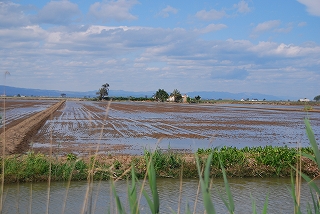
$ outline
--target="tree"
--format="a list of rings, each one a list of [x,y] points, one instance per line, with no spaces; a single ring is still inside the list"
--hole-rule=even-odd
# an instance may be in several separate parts
[[[168,99],[169,96],[167,92],[163,89],[160,89],[155,93],[154,98],[158,101],[164,102],[167,98]]]
[[[174,97],[174,101],[176,102],[180,102],[182,98],[182,96],[179,90],[175,89],[174,89],[172,93],[169,95]]]
[[[201,99],[201,98],[198,94],[198,96],[195,96],[195,99],[198,103]]]
[[[319,101],[320,99],[320,95],[316,96],[314,98],[315,101]]]
[[[99,95],[98,98],[99,100],[106,99],[107,99],[109,92],[109,85],[110,84],[106,83],[104,84],[103,84],[101,88],[100,88],[98,92],[95,93],[98,95]]]

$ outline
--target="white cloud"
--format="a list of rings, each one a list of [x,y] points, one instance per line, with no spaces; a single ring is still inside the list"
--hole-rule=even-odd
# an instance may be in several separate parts
[[[77,4],[71,2],[66,0],[62,0],[64,1],[51,1],[42,8],[39,12],[34,18],[33,21],[37,23],[57,24],[62,25],[68,24],[73,21],[81,14]]]
[[[279,26],[280,25],[280,21],[278,20],[272,20],[268,21],[265,21],[267,22],[260,23],[254,28],[253,32],[257,33],[261,33],[272,30],[273,29]]]
[[[245,69],[241,68],[234,68],[231,66],[227,68],[226,67],[224,72],[219,71],[221,70],[215,71],[214,70],[211,74],[211,78],[216,79],[236,80],[242,80],[249,76],[249,72]]]
[[[9,2],[0,2],[0,27],[9,27],[22,26],[26,25],[30,23],[28,17],[24,14],[23,9],[20,5],[15,3]]]
[[[101,2],[96,2],[90,6],[89,11],[89,15],[99,20],[106,22],[113,20],[118,21],[130,20],[134,20],[138,18],[137,17],[131,14],[129,11],[134,5],[138,4],[138,1],[134,0],[120,0],[116,1],[110,0],[106,0]]]
[[[320,1],[318,0],[296,0],[307,7],[307,12],[312,15],[316,16],[320,16]]]
[[[0,46],[3,48],[17,48],[17,52],[18,51],[22,48],[31,48],[32,50],[36,48],[40,45],[40,42],[46,38],[48,34],[45,30],[42,29],[38,26],[28,26],[24,27],[5,29],[0,29]]]
[[[56,88],[57,86],[63,90],[92,90],[101,79],[101,75],[109,79],[113,89],[134,90],[155,90],[159,87],[167,89],[173,83],[180,91],[195,90],[214,90],[213,86],[227,90],[239,90],[239,82],[252,90],[260,90],[259,85],[263,81],[263,86],[267,90],[273,87],[271,83],[280,82],[285,76],[288,86],[291,82],[287,79],[294,78],[299,82],[298,73],[309,71],[311,77],[318,77],[320,61],[320,47],[316,42],[300,45],[283,42],[260,42],[256,45],[249,40],[219,39],[212,38],[200,39],[199,34],[225,29],[227,25],[211,23],[202,29],[192,30],[187,30],[183,28],[162,28],[138,26],[107,26],[101,25],[75,26],[65,26],[46,29],[38,25],[27,25],[20,27],[0,28],[0,63],[3,69],[10,71],[14,80],[11,85],[19,86],[36,83],[38,88]],[[280,21],[275,20],[258,24],[254,31],[258,33],[269,31],[285,32],[289,30],[290,24],[285,28],[279,28]],[[201,17],[207,21],[213,18],[208,11]],[[71,79],[70,84],[61,83],[62,74],[64,80]],[[288,65],[298,69],[288,71]],[[228,81],[228,85],[223,86],[222,81]],[[253,84],[257,84],[257,88],[249,88]]]
[[[303,27],[307,25],[307,23],[305,22],[300,22],[299,24],[298,22],[298,27]]]
[[[249,47],[248,51],[251,51],[256,54],[260,57],[264,58],[273,57],[279,59],[277,60],[282,60],[291,58],[295,58],[300,57],[301,59],[304,58],[314,58],[316,59],[320,54],[320,46],[315,45],[313,46],[307,44],[304,46],[296,46],[298,45],[280,43],[280,44],[273,42],[259,42],[257,45]],[[292,61],[292,63],[298,65],[297,62]]]
[[[204,34],[207,33],[215,31],[221,30],[225,28],[227,28],[227,26],[223,24],[209,24],[209,25],[202,29],[196,30],[197,31]]]
[[[213,9],[209,11],[204,10],[198,11],[195,16],[199,19],[208,21],[209,20],[215,20],[223,18],[225,15],[226,17],[226,15],[225,11],[218,11]]]
[[[147,67],[146,70],[149,71],[158,71],[161,69],[158,67]]]
[[[282,33],[288,33],[292,31],[293,27],[293,23],[289,23],[288,22],[287,27],[283,28],[278,28],[274,30],[275,32]]]
[[[239,2],[239,3],[234,5],[235,8],[237,8],[237,11],[241,13],[247,13],[251,11],[251,8],[249,8],[248,3],[246,1],[242,0]]]
[[[160,16],[164,18],[170,17],[168,16],[171,14],[177,14],[178,12],[178,10],[168,5],[167,7],[162,10],[158,13],[158,16]]]

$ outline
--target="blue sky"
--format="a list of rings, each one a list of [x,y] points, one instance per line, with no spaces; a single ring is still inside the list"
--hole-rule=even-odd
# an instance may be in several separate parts
[[[126,0],[115,0],[91,1],[87,0],[71,1],[66,0],[58,1],[30,0],[18,1],[0,0],[0,70],[3,74],[2,83],[10,86],[41,89],[50,89],[66,91],[87,91],[96,90],[105,82],[110,83],[110,90],[145,91],[156,91],[160,88],[170,92],[176,89],[183,93],[195,91],[216,91],[236,93],[241,92],[253,92],[292,98],[307,98],[311,99],[320,94],[320,0],[262,1],[247,0],[229,1],[178,0],[174,1]],[[10,75],[5,76],[6,71],[10,71]]]

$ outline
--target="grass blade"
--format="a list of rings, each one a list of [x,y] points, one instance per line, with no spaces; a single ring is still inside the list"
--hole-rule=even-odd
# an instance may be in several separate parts
[[[252,200],[252,212],[253,214],[257,214],[256,205],[255,200],[252,196],[250,192],[250,196]]]
[[[262,214],[267,214],[268,203],[269,195],[270,194],[267,194],[263,209]]]
[[[143,194],[146,199],[150,209],[151,213],[154,214],[155,212],[153,203],[151,199],[145,190],[143,190]]]
[[[222,196],[221,198],[231,214],[233,214],[235,209],[234,201],[233,198],[228,181],[226,175],[225,169],[219,156],[219,160],[223,175],[224,182],[225,188],[225,190],[227,194],[228,198],[228,203]]]
[[[138,204],[137,195],[136,178],[137,180],[135,173],[133,165],[131,168],[131,189],[129,185],[128,186],[128,196],[130,208],[131,213],[134,214],[139,214]]]
[[[145,190],[143,190],[143,194],[145,197],[152,213],[153,214],[158,214],[160,209],[160,205],[158,192],[156,182],[156,174],[154,166],[153,161],[152,162],[153,155],[151,155],[149,160],[147,169],[148,179],[152,197],[153,200],[149,197]]]
[[[312,199],[314,209],[315,213],[319,213],[319,202],[317,200],[316,201],[313,193],[310,187],[310,192]],[[309,203],[309,209],[311,212],[311,208]]]
[[[201,191],[202,191],[203,201],[205,208],[206,212],[209,214],[216,214],[214,206],[211,200],[211,195],[209,189],[209,182],[210,168],[211,162],[213,155],[213,153],[210,153],[209,158],[208,156],[207,160],[204,173],[204,178],[202,178],[200,167],[199,158],[196,153],[196,160],[199,176]]]
[[[122,206],[119,196],[117,195],[114,183],[112,181],[112,189],[115,199],[118,211],[120,214],[125,214],[125,211]]]
[[[301,155],[311,160],[316,163],[316,159],[311,155],[306,153],[301,153]]]
[[[304,119],[305,124],[306,128],[306,132],[310,143],[314,153],[316,162],[318,166],[319,170],[320,168],[320,154],[317,143],[316,142],[314,134],[309,121],[308,119]]]
[[[301,214],[300,205],[299,205],[295,189],[296,189],[295,186],[293,176],[291,173],[291,194],[294,201],[294,213],[297,214]]]
[[[159,201],[159,197],[156,182],[156,174],[153,163],[152,158],[151,160],[150,167],[148,171],[148,175],[149,183],[152,194],[154,207],[154,211],[155,213],[159,213],[160,205]]]
[[[188,202],[186,205],[186,214],[191,214],[190,208]]]

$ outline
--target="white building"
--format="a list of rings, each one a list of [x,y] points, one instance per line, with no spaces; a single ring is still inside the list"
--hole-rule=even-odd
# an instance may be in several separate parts
[[[173,96],[168,96],[170,97],[166,100],[169,102],[174,102],[175,101],[175,97]]]
[[[309,102],[310,100],[306,98],[302,98],[304,99],[299,99],[300,102]]]

